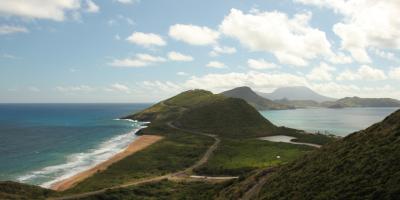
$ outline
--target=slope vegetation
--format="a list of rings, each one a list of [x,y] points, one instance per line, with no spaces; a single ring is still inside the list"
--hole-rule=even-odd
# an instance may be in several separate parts
[[[241,138],[246,137],[255,137],[282,134],[287,135],[299,134],[303,132],[293,129],[276,126],[259,114],[257,110],[241,99],[226,97],[222,95],[216,95],[204,90],[190,90],[177,95],[171,98],[161,102],[139,113],[125,117],[125,118],[130,119],[144,121],[151,121],[151,126],[162,126],[168,123],[172,123],[186,129],[216,134],[225,137]]]
[[[54,193],[54,191],[35,186],[19,183],[8,181],[3,181],[5,182],[0,182],[0,199],[44,199],[48,196]]]
[[[397,111],[388,117],[383,121],[372,126],[364,130],[352,134],[339,141],[335,142],[288,165],[279,168],[276,173],[268,177],[267,183],[265,184],[261,193],[258,199],[397,199],[400,195],[400,111]]]

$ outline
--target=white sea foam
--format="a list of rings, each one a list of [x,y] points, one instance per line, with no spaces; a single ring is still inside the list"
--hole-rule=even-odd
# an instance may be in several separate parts
[[[140,126],[137,122],[131,121],[134,122],[133,126],[138,127],[128,133],[116,136],[102,143],[95,148],[90,150],[86,152],[77,153],[69,155],[64,163],[56,165],[50,166],[45,167],[41,169],[33,171],[25,175],[18,177],[17,181],[29,183],[36,182],[41,182],[40,186],[48,188],[55,183],[73,176],[81,172],[89,169],[107,160],[123,150],[137,137],[135,133],[146,126]]]

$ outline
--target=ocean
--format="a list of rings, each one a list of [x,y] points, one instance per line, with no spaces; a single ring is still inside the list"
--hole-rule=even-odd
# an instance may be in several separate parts
[[[144,126],[143,123],[117,119],[150,106],[150,104],[0,104],[0,180],[10,180],[49,187],[53,183],[73,175],[78,172],[85,170],[109,158],[122,150],[135,139],[137,130]]]
[[[317,108],[313,108],[311,109],[279,110],[269,111],[261,111],[260,113],[266,118],[276,125],[289,127],[314,132],[327,133],[341,136],[345,136],[353,132],[364,129],[382,120],[387,116],[400,108],[347,108],[339,109]]]

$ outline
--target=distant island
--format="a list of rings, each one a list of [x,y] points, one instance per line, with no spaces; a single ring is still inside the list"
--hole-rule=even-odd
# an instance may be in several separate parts
[[[7,181],[0,183],[0,199],[185,199],[189,198],[194,199],[305,199],[393,199],[399,195],[399,178],[398,174],[400,151],[399,139],[400,125],[400,110],[394,113],[381,122],[343,138],[319,134],[311,134],[304,131],[275,125],[260,115],[255,106],[248,103],[260,99],[247,88],[241,88],[238,93],[228,93],[228,95],[247,94],[246,99],[229,97],[223,94],[216,94],[203,90],[190,90],[160,102],[144,110],[121,118],[125,119],[152,122],[137,134],[141,136],[154,136],[158,139],[146,147],[110,164],[63,190],[51,190],[35,186]]]
[[[282,110],[300,108],[314,108],[318,107],[323,108],[332,108],[365,107],[400,107],[400,101],[395,99],[387,98],[371,98],[349,97],[339,99],[323,96],[308,88],[303,86],[277,88],[276,90],[271,93],[254,92],[250,87],[242,86],[244,87],[239,87],[220,93],[223,95],[230,97],[240,98],[246,101],[258,110]]]
[[[321,95],[307,87],[303,86],[294,86],[290,87],[283,87],[275,89],[273,92],[270,93],[256,92],[260,95],[266,98],[273,100],[277,100],[286,99],[290,101],[292,100],[301,101],[312,101],[320,103],[328,101],[336,101],[337,99]]]
[[[346,97],[333,102],[324,102],[320,105],[324,107],[335,108],[356,107],[400,107],[400,101],[395,99],[387,98],[370,98],[350,97]]]

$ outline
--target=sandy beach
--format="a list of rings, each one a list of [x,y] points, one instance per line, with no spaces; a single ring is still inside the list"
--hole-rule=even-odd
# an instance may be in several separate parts
[[[95,173],[107,169],[107,167],[116,162],[124,158],[149,146],[162,139],[162,136],[150,135],[144,135],[140,136],[133,141],[125,150],[115,155],[108,160],[99,164],[91,169],[81,172],[71,177],[56,183],[51,186],[51,189],[59,191],[63,191],[68,189],[74,186],[78,183],[94,174]]]

